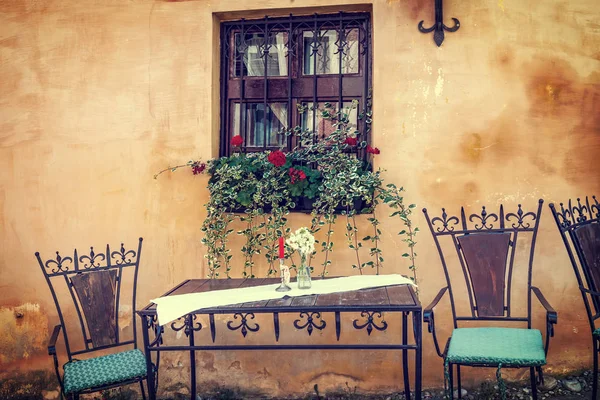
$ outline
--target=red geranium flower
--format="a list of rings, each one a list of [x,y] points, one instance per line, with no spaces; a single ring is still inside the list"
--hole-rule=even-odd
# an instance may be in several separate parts
[[[356,146],[358,142],[358,139],[354,137],[347,137],[344,143],[350,146]]]
[[[368,145],[366,149],[367,153],[373,154],[376,155],[380,154],[380,150],[377,148],[376,147],[374,148],[369,145]]]
[[[295,169],[293,167],[289,169],[289,175],[291,179],[291,183],[293,184],[297,182],[297,181],[301,181],[306,179],[306,175],[304,171]]]
[[[200,174],[206,169],[206,165],[205,163],[195,162],[196,163],[192,164],[192,171],[194,175]]]
[[[240,136],[242,135],[236,135],[232,137],[231,141],[231,145],[235,147],[238,147],[242,145],[243,143],[243,138]]]
[[[277,167],[279,167],[283,166],[286,162],[286,156],[282,151],[278,150],[269,153],[268,157],[268,161],[272,164]]]

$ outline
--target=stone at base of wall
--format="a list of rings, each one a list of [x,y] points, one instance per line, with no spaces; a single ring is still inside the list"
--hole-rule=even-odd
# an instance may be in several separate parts
[[[50,391],[44,390],[43,389],[41,393],[44,400],[51,400],[58,399],[60,395],[60,389],[56,390],[52,390]]]

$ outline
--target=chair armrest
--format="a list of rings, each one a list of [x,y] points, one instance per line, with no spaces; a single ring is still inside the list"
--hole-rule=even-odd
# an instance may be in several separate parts
[[[429,306],[426,307],[423,312],[423,318],[425,322],[429,324],[431,322],[430,320],[433,315],[433,311],[434,307],[438,304],[441,299],[446,292],[448,288],[449,287],[445,287],[441,289],[440,290],[434,299]],[[430,326],[429,332],[431,332],[431,328]]]
[[[55,371],[60,387],[62,393],[64,392],[63,381],[60,375],[59,370],[59,366],[58,359],[56,351],[56,342],[58,338],[62,325],[56,325],[53,330],[48,343],[48,354],[53,356],[53,360]]]
[[[428,332],[432,333],[435,347],[438,356],[443,357],[443,355],[440,349],[435,330],[435,325],[434,312],[433,310],[438,303],[444,295],[448,289],[448,287],[443,287],[438,293],[430,305],[425,308],[423,314],[423,319],[428,325]]]
[[[550,338],[554,336],[554,326],[557,322],[557,313],[549,303],[546,299],[542,293],[539,288],[531,286],[531,289],[538,299],[541,304],[546,310],[546,338],[544,348],[545,353],[547,356],[549,346]]]
[[[55,355],[56,353],[56,344],[58,337],[59,334],[62,327],[61,325],[56,325],[54,328],[53,332],[48,343],[48,354],[51,355]]]
[[[552,324],[556,324],[557,322],[557,313],[552,306],[551,306],[542,293],[539,288],[535,287],[531,287],[531,289],[538,299],[543,307],[546,309],[548,322]]]

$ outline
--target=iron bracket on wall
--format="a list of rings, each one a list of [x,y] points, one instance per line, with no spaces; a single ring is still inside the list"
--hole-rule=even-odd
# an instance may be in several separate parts
[[[454,22],[454,26],[450,27],[446,26],[443,21],[443,9],[442,0],[435,0],[435,22],[433,26],[429,28],[423,28],[424,21],[422,21],[418,24],[418,28],[420,32],[425,33],[429,33],[434,31],[434,40],[439,48],[444,40],[444,30],[450,32],[454,32],[458,30],[460,26],[459,20],[455,18],[451,18]]]

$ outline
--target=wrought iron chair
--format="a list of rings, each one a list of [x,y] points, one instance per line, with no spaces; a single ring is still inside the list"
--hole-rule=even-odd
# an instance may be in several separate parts
[[[535,371],[542,380],[541,366],[545,365],[550,338],[553,334],[553,326],[557,321],[557,314],[538,288],[532,286],[532,267],[535,246],[543,200],[539,200],[537,212],[524,212],[519,204],[516,213],[504,214],[504,206],[500,206],[499,214],[488,213],[484,206],[480,214],[472,214],[467,218],[462,207],[460,217],[448,216],[443,207],[441,217],[430,218],[427,209],[423,210],[440,256],[446,280],[446,286],[440,290],[432,302],[424,311],[424,319],[433,338],[437,354],[444,359],[445,375],[452,397],[455,365],[458,385],[458,397],[461,398],[461,366],[478,367],[496,367],[501,394],[504,398],[504,386],[501,376],[501,368],[518,368],[529,367],[533,399],[537,398]],[[513,271],[518,238],[528,250],[527,283],[527,316],[513,316],[511,302]],[[453,321],[453,331],[442,353],[435,331],[434,308],[447,292],[449,297]],[[458,272],[454,283],[465,282],[469,300],[469,315],[458,315],[451,278],[452,270],[443,249],[454,247],[463,276]],[[532,293],[546,310],[546,336],[544,344],[540,330],[532,329]],[[514,324],[526,325],[526,329],[515,327],[459,327],[459,323],[464,326],[468,321],[491,322],[505,321]],[[451,241],[453,245],[443,246],[442,241]],[[522,240],[524,236],[529,236],[530,240]]]
[[[96,253],[91,246],[89,254],[79,256],[75,249],[73,257],[67,256],[63,257],[56,251],[56,258],[43,261],[39,253],[35,253],[55,303],[60,323],[54,327],[48,346],[48,353],[53,356],[55,370],[62,394],[78,400],[80,394],[85,394],[139,382],[143,398],[145,399],[143,381],[147,379],[147,365],[144,353],[137,348],[135,306],[136,302],[137,277],[143,239],[140,237],[137,251],[126,250],[122,243],[120,249],[112,252],[107,244],[106,253]],[[133,275],[131,311],[132,337],[123,338],[119,326],[119,316],[122,284],[124,277],[124,271],[130,271],[133,267]],[[63,365],[63,378],[60,373],[56,345],[61,329],[68,358],[68,362]],[[62,305],[73,302],[78,319],[74,324],[65,323]],[[81,360],[77,360],[74,356],[91,355],[100,350],[104,351],[131,345],[133,349]]]
[[[596,399],[598,391],[598,359],[600,348],[600,324],[596,324],[600,316],[600,204],[594,195],[591,202],[587,197],[584,205],[578,197],[576,206],[569,199],[567,208],[561,202],[559,211],[553,203],[549,205],[562,238],[575,273],[576,278],[583,298],[591,330],[593,352],[593,374],[592,399]]]

